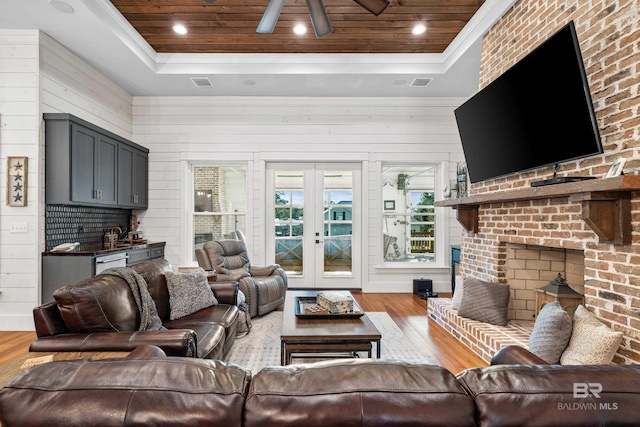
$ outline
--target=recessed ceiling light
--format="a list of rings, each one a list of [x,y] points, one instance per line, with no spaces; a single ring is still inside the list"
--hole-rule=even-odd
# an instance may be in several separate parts
[[[187,28],[182,24],[175,24],[172,28],[174,32],[178,34],[183,35],[187,34],[188,32]]]
[[[301,35],[306,34],[307,30],[307,27],[303,24],[296,24],[293,29],[293,32],[296,34]]]
[[[74,13],[74,10],[72,6],[71,6],[67,3],[61,0],[49,0],[49,4],[55,9],[63,13],[70,14]]]
[[[426,26],[422,24],[418,24],[414,26],[412,30],[412,34],[417,35],[418,35],[422,34],[426,32]]]

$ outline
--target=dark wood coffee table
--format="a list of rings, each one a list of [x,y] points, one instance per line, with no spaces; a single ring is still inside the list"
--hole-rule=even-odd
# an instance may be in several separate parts
[[[324,358],[339,357],[351,357],[355,352],[366,351],[372,358],[372,344],[376,345],[376,356],[380,359],[381,349],[381,334],[373,324],[366,314],[356,318],[301,318],[296,315],[296,297],[315,296],[320,291],[287,291],[285,298],[281,336],[281,365],[289,364],[294,354],[304,357],[320,357]]]

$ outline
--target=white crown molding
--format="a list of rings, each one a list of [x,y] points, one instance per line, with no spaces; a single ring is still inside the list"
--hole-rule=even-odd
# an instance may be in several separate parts
[[[487,0],[472,17],[465,26],[445,50],[442,55],[445,70],[449,69],[464,53],[470,46],[483,37],[493,26],[518,0]]]
[[[109,0],[81,0],[83,4],[103,22],[136,56],[154,72],[156,68],[157,54],[153,48],[122,15]]]
[[[487,0],[443,53],[438,54],[203,54],[157,53],[112,4],[109,0],[81,0],[141,61],[157,74],[348,74],[356,73],[361,74],[443,74],[480,38],[484,35],[517,0]]]

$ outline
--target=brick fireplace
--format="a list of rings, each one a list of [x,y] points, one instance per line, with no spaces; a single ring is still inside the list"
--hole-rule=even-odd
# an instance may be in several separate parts
[[[606,324],[625,335],[613,363],[640,363],[640,200],[635,177],[640,166],[640,43],[640,6],[636,0],[601,1],[519,0],[484,37],[479,86],[484,87],[570,20],[574,20],[584,60],[604,149],[604,155],[559,164],[558,175],[580,174],[598,177],[590,184],[594,189],[605,182],[604,177],[614,159],[619,156],[626,158],[625,177],[605,190],[593,192],[578,184],[569,191],[552,193],[547,197],[531,192],[535,197],[481,197],[513,193],[528,194],[530,181],[551,178],[552,166],[471,185],[468,198],[477,202],[469,209],[468,204],[442,204],[456,207],[458,218],[466,227],[461,248],[461,274],[514,285],[511,316],[531,319],[535,289],[550,281],[563,268],[569,283],[585,296],[585,306]],[[556,126],[562,126],[562,117],[548,117],[549,133]],[[549,270],[531,270],[514,266],[549,265]]]
[[[520,244],[506,243],[507,260],[506,265],[506,278],[511,290],[508,319],[530,321],[535,319],[536,311],[536,290],[548,284],[560,273],[565,278],[571,289],[584,295],[584,251],[569,249],[563,249]]]

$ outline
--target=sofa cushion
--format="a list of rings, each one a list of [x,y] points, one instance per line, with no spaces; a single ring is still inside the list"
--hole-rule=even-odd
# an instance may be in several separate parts
[[[640,404],[640,366],[619,366],[499,365],[486,368],[473,368],[458,373],[457,378],[475,401],[478,426],[580,426],[637,425],[637,409]],[[588,391],[588,387],[594,387],[597,397]]]
[[[599,365],[612,363],[611,362],[622,340],[623,336],[622,332],[613,331],[582,305],[579,305],[574,314],[572,336],[566,349],[562,355],[560,360],[563,365]]]
[[[170,310],[170,319],[173,320],[186,316],[218,303],[213,293],[209,284],[205,272],[200,268],[192,273],[180,273],[166,272],[165,275],[169,294]]]
[[[572,321],[569,315],[558,301],[545,304],[539,313],[535,321],[532,333],[529,338],[529,349],[532,353],[541,358],[550,364],[554,364],[559,363],[562,354],[568,345],[572,332]]]
[[[462,298],[458,311],[458,315],[464,317],[474,320],[502,326],[507,325],[507,316],[510,293],[508,285],[499,283],[483,281],[472,277],[467,277],[464,281]]]
[[[132,331],[138,330],[140,319],[140,314],[132,293],[128,284],[125,280],[119,277],[110,275],[99,275],[71,285],[65,286],[56,290],[53,295],[62,317],[70,332]]]
[[[50,426],[122,426],[126,425],[186,427],[209,426],[242,426],[242,411],[251,373],[244,368],[218,361],[167,357],[154,358],[141,357],[117,359],[61,361],[35,366],[15,377],[0,393],[0,423],[7,426],[45,425]]]
[[[451,426],[474,425],[474,409],[473,402],[451,373],[440,367],[422,364],[361,359],[332,361],[264,368],[255,375],[251,383],[245,406],[245,427],[289,427],[298,426],[315,427],[338,426]]]

